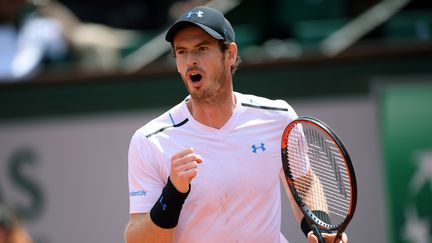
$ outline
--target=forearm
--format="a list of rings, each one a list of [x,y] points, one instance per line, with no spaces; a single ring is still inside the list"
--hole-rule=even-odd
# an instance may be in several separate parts
[[[323,187],[319,179],[310,168],[306,175],[296,178],[296,183],[295,181],[296,188],[300,195],[303,201],[312,210],[328,211],[326,197],[325,199],[324,191]]]
[[[158,226],[154,224],[150,217],[150,214],[146,213],[147,214],[134,214],[130,215],[130,218],[125,230],[125,241],[128,243],[147,243],[145,242],[165,243],[172,242],[172,238],[174,229],[165,229]]]
[[[299,191],[300,195],[307,204],[310,209],[314,210],[318,210],[328,212],[327,202],[323,192],[323,188],[321,184],[318,179],[310,169],[307,174],[302,177],[296,178],[298,185],[301,185],[301,189]],[[303,214],[301,210],[295,201],[287,184],[285,177],[282,171],[280,175],[282,183],[285,189],[293,212],[297,222],[300,223],[303,218]],[[316,197],[310,196],[312,195],[319,195]]]
[[[196,175],[197,163],[202,163],[202,158],[194,153],[191,147],[173,155],[172,159],[170,175],[165,186],[162,190],[161,195],[156,201],[149,213],[141,213],[131,214],[125,232],[125,240],[127,243],[158,242],[172,242],[174,230],[178,223],[182,207],[190,191],[190,182]]]
[[[190,184],[189,189],[186,193],[179,192],[172,183],[169,177],[167,184],[162,191],[161,195],[152,208],[149,213],[143,213],[131,214],[126,229],[125,236],[126,242],[130,243],[147,242],[171,242],[174,230],[177,225],[182,207],[190,191]]]
[[[311,210],[317,210],[321,211],[328,212],[327,200],[326,199],[324,192],[323,186],[320,181],[318,177],[312,172],[310,176],[312,178],[310,183],[310,187],[306,196],[304,200],[308,205]]]

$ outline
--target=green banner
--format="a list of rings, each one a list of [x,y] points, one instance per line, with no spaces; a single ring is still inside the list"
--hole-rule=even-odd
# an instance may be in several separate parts
[[[418,83],[383,85],[380,90],[379,97],[380,127],[382,134],[384,165],[387,187],[387,194],[389,242],[396,243],[432,243],[432,237],[432,110],[432,82],[422,82]]]

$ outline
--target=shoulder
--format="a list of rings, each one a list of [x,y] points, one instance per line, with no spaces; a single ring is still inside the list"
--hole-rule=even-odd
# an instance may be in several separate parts
[[[242,108],[246,113],[253,117],[258,117],[261,119],[269,118],[267,119],[274,119],[285,122],[290,122],[298,117],[295,111],[285,100],[279,99],[271,99],[250,94],[246,94],[236,93],[236,96],[240,98],[238,100]]]
[[[239,97],[239,101],[242,106],[254,109],[262,110],[275,111],[285,112],[289,112],[292,108],[286,101],[279,99],[274,100],[272,99],[267,98],[249,94],[246,94],[236,93],[237,97]]]
[[[188,122],[188,118],[184,114],[182,110],[183,108],[184,102],[182,102],[150,121],[146,124],[138,129],[135,133],[140,135],[138,136],[149,138],[162,132],[168,129],[174,128],[182,126]]]

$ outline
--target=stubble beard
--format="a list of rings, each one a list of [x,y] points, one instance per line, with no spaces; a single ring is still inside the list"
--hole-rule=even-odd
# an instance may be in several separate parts
[[[184,80],[184,82],[192,99],[198,104],[208,104],[215,105],[220,103],[224,99],[226,90],[225,86],[227,85],[226,74],[226,68],[222,58],[222,71],[218,73],[214,76],[209,78],[208,82],[210,82],[209,86],[201,90],[201,89],[193,92],[189,89],[187,85],[187,81]]]

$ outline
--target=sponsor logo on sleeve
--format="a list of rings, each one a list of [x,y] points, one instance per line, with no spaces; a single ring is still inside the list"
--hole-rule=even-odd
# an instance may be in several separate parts
[[[132,197],[139,197],[147,195],[145,194],[147,193],[143,190],[136,190],[138,191],[133,191],[129,192],[129,196]]]

